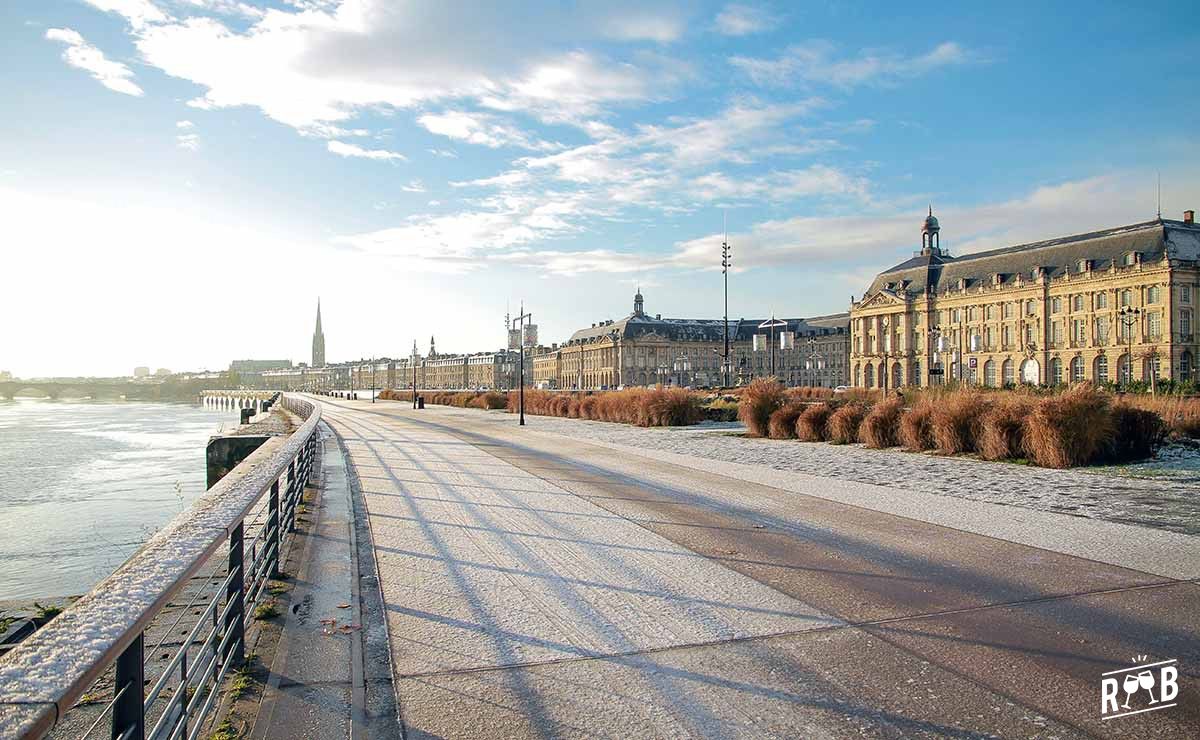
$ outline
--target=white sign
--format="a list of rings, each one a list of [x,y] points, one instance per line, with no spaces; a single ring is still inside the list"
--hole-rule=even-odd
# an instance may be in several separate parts
[[[753,351],[765,351],[768,347],[768,337],[764,334],[755,334],[753,337]]]
[[[790,350],[795,348],[795,332],[785,331],[780,333],[780,350]]]
[[[1106,720],[1165,709],[1176,706],[1175,700],[1179,693],[1177,659],[1145,663],[1147,656],[1137,656],[1133,661],[1139,665],[1102,674],[1101,687],[1101,719]],[[1123,691],[1124,701],[1119,700]]]

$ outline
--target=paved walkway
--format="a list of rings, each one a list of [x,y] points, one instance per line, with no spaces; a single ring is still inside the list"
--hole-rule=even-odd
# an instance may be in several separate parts
[[[517,429],[509,416],[358,401],[326,403],[325,417],[342,439],[366,506],[380,583],[400,715],[408,737],[660,737],[1031,736],[1142,735],[1193,737],[1200,733],[1199,585],[1078,556],[872,509],[803,493],[564,436]],[[1137,654],[1181,660],[1179,707],[1103,722],[1098,711],[1101,673],[1126,667]]]

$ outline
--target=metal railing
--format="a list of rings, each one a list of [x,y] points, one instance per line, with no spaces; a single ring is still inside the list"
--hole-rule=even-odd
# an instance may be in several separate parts
[[[111,576],[0,660],[0,738],[39,738],[60,724],[66,714],[105,673],[114,671],[113,695],[81,737],[87,737],[107,723],[111,738],[126,740],[197,738],[214,706],[224,677],[243,662],[247,613],[262,596],[270,579],[278,574],[281,547],[295,528],[296,508],[313,465],[321,406],[297,397],[284,396],[282,405],[305,420],[288,438],[272,438],[205,493],[190,509],[169,523]],[[148,652],[148,627],[195,581],[206,565],[213,566],[174,622]],[[168,655],[158,651],[186,615],[199,617],[177,649]],[[146,677],[147,655],[168,659],[152,686]],[[228,541],[226,557],[218,550]]]

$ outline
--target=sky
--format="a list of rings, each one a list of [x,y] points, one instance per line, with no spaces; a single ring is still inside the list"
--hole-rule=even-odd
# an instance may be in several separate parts
[[[1200,205],[1200,65],[1188,27],[1197,22],[1193,3],[948,3],[573,1],[519,3],[373,0],[7,0],[0,10],[0,316],[0,368],[19,376],[128,375],[137,364],[181,370],[218,369],[244,358],[308,360],[315,308],[320,297],[329,360],[407,355],[416,339],[424,352],[432,334],[441,352],[484,351],[504,345],[504,312],[526,306],[546,343],[565,340],[578,327],[628,314],[639,285],[649,314],[717,318],[721,311],[720,246],[726,227],[731,248],[730,315],[803,317],[845,311],[876,274],[920,249],[920,226],[930,203],[942,224],[942,246],[957,254],[1153,219],[1160,200],[1167,219]]]

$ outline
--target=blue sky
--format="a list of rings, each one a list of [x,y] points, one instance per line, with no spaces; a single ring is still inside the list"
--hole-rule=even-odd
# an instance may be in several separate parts
[[[943,223],[943,245],[958,253],[1153,218],[1159,173],[1167,218],[1200,203],[1194,165],[1200,131],[1195,44],[1180,29],[1196,22],[1189,3],[982,4],[762,3],[585,2],[467,3],[366,0],[43,0],[0,7],[0,52],[10,73],[0,78],[0,221],[7,247],[0,310],[25,316],[0,348],[0,367],[19,374],[128,373],[136,363],[182,369],[222,367],[237,356],[306,359],[314,303],[322,296],[330,359],[403,353],[434,334],[442,351],[476,351],[500,346],[504,308],[525,300],[548,342],[598,320],[625,315],[640,282],[650,313],[717,317],[720,305],[719,243],[725,213],[738,271],[730,278],[732,316],[803,316],[844,311],[874,275],[919,247],[919,225],[930,202]]]

